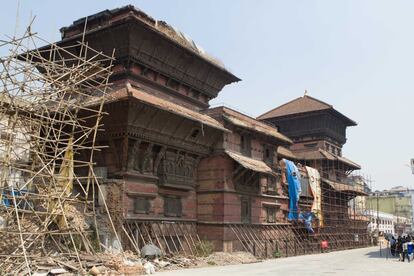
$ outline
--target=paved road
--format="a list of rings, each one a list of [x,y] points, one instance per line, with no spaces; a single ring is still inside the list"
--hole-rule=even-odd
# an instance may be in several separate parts
[[[396,276],[409,275],[414,275],[414,262],[408,263],[404,263],[400,262],[396,259],[387,259],[379,256],[379,249],[375,247],[366,248],[312,255],[294,257],[272,260],[251,264],[224,266],[220,266],[180,270],[156,273],[162,276],[181,276],[190,275],[195,276],[232,275],[251,275],[270,276],[281,275],[285,276],[298,275],[362,275],[392,275]]]

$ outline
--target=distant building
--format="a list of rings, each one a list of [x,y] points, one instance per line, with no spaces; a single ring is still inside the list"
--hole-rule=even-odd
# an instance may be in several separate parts
[[[379,228],[379,233],[382,234],[390,234],[395,235],[396,217],[393,215],[388,213],[382,212],[377,212],[374,210],[368,210],[367,209],[366,214],[369,218],[370,222],[368,226],[368,231],[372,234],[376,234]]]
[[[390,234],[395,235],[401,235],[409,233],[411,230],[411,220],[407,218],[403,217],[399,217],[392,214],[374,210],[366,210],[365,213],[369,218],[370,222],[368,226],[368,231],[372,234],[376,235],[379,228],[379,234],[382,235]]]
[[[413,206],[413,200],[414,192],[406,188],[399,186],[400,187],[395,187],[389,190],[378,191],[371,193],[367,200],[366,204],[368,209],[375,210],[392,214],[396,217],[396,222],[397,226],[405,231],[411,231],[413,228],[413,221],[414,217]],[[410,229],[407,229],[406,224],[408,224]]]

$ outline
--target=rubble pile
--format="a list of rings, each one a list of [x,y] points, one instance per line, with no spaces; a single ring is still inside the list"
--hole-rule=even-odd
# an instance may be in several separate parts
[[[84,254],[79,255],[80,262],[76,257],[68,257],[58,253],[53,254],[49,257],[41,257],[33,259],[30,266],[32,274],[36,276],[57,275],[65,276],[66,275],[93,275],[97,276],[102,275],[143,275],[147,273],[140,259],[131,253],[125,252],[127,253],[114,254],[102,253],[90,255]],[[16,268],[13,270],[20,275],[24,275],[28,274],[28,269],[24,267]]]
[[[212,254],[206,257],[202,258],[202,260],[211,265],[213,264],[216,265],[226,265],[245,264],[258,262],[257,258],[255,256],[248,252],[244,252],[240,251],[241,252],[226,253],[228,252],[215,252]]]
[[[252,263],[259,261],[254,256],[246,252],[237,252],[231,253],[215,252],[206,257],[186,257],[182,256],[164,257],[152,259],[140,258],[131,252],[118,253],[120,254],[100,253],[91,255],[83,254],[79,255],[80,263],[75,256],[69,257],[62,254],[55,253],[48,257],[43,257],[33,258],[31,265],[32,275],[36,276],[57,275],[63,276],[84,274],[97,276],[112,275],[146,275],[153,274],[159,271],[184,269],[188,268],[203,267],[215,265],[230,265]],[[27,268],[23,265],[15,268],[15,272],[19,272],[19,275],[24,275],[28,272]]]
[[[215,265],[221,265],[219,266],[228,265],[245,264],[258,262],[259,261],[255,256],[248,252],[234,252],[230,253],[224,252],[215,252],[205,257],[196,257],[192,256],[188,257],[181,256],[165,257],[162,260],[156,259],[152,262],[156,268],[157,271],[164,270],[173,270],[187,268],[199,267],[203,267]]]

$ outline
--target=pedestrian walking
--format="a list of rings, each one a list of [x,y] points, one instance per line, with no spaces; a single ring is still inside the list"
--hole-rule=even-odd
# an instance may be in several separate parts
[[[396,240],[394,236],[392,236],[390,240],[390,248],[391,254],[394,258],[396,254]]]
[[[396,253],[397,253],[399,257],[399,261],[403,261],[403,241],[400,235],[397,240],[396,247]]]
[[[404,262],[406,257],[407,257],[409,263],[408,254],[408,241],[407,237],[404,237],[402,243],[402,262]]]
[[[407,243],[407,257],[409,263],[411,259],[412,261],[414,257],[414,244],[411,237],[409,237],[409,241]]]

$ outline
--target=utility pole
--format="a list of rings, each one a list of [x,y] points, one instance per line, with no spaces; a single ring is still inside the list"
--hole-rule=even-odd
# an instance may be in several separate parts
[[[376,195],[377,207],[376,210],[377,208],[377,227],[378,239],[379,237],[379,193],[377,191]]]
[[[379,211],[379,192],[376,193],[377,207],[377,242],[379,243],[380,247],[380,256],[382,257],[381,243],[379,239]]]

